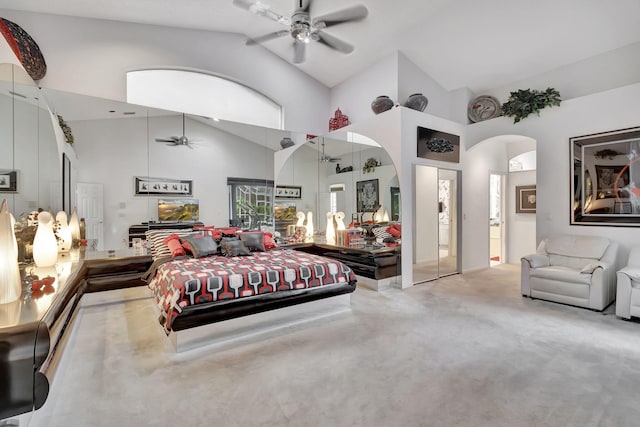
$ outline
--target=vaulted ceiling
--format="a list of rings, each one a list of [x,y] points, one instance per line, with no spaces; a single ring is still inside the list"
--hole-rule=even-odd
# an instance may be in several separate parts
[[[364,20],[328,28],[326,32],[355,45],[355,51],[346,55],[332,50],[320,43],[308,44],[306,61],[295,66],[331,88],[395,51],[400,51],[447,90],[467,87],[477,93],[531,77],[622,47],[640,42],[640,0],[617,0],[611,3],[600,0],[399,0],[311,0],[310,12],[312,18],[357,4],[365,5],[369,13]],[[251,38],[285,29],[281,24],[238,7],[230,0],[114,0],[106,2],[79,0],[0,0],[0,8],[197,29],[239,33]],[[263,43],[264,47],[290,63],[293,58],[293,39],[287,35]],[[259,0],[275,12],[288,17],[294,11],[295,0]],[[251,49],[256,47],[239,45],[237,49]]]

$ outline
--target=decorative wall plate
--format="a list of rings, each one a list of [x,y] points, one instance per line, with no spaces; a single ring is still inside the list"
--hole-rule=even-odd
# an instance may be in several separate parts
[[[42,54],[37,44],[29,34],[17,24],[4,18],[0,18],[0,31],[16,56],[27,72],[33,80],[40,80],[46,75],[46,63]]]
[[[468,106],[468,117],[471,122],[478,122],[497,117],[501,115],[501,103],[494,97],[486,95],[482,95],[474,99]]]

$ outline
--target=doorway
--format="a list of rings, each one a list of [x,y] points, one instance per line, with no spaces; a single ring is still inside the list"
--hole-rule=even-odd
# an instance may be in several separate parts
[[[460,246],[459,236],[460,194],[459,188],[460,176],[460,171],[443,169],[416,164],[414,174],[414,219],[413,264],[413,284],[434,280],[447,275],[459,273],[460,269],[460,258],[457,251]]]
[[[495,266],[505,262],[504,249],[505,217],[504,219],[505,207],[505,175],[490,173],[489,198],[490,198],[489,205],[490,209],[489,216],[489,248],[490,266]]]

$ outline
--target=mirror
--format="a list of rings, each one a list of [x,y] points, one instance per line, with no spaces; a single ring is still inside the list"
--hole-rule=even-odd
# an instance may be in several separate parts
[[[47,102],[36,85],[24,70],[12,64],[0,64],[0,198],[7,198],[11,210],[16,220],[26,217],[30,211],[41,209],[57,212],[62,207],[61,160]]]

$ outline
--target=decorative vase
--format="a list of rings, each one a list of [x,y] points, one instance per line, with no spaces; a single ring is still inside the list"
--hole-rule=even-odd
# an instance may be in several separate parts
[[[409,96],[404,104],[405,107],[416,110],[422,112],[424,111],[428,104],[428,100],[427,97],[420,93],[416,93]]]
[[[280,142],[281,148],[284,149],[291,147],[295,145],[295,143],[291,138],[287,137],[283,137],[281,141]]]
[[[56,233],[58,237],[58,251],[63,253],[67,252],[71,249],[72,243],[72,236],[68,221],[67,216],[65,211],[59,211],[56,215]]]
[[[376,98],[372,103],[371,108],[375,114],[379,114],[390,109],[394,106],[394,101],[389,98],[389,97],[385,95],[381,95]]]
[[[77,248],[80,244],[80,224],[77,213],[75,207],[69,220],[69,229],[71,233],[72,243],[72,247]]]
[[[0,208],[0,304],[6,304],[17,300],[21,295],[22,286],[18,262],[17,244],[14,232],[14,225],[15,221],[8,209],[8,204],[5,198]]]
[[[57,261],[58,253],[57,241],[53,229],[54,221],[53,216],[48,212],[44,211],[39,213],[38,218],[38,227],[34,238],[33,251],[33,255],[34,261],[38,267],[47,267],[55,265]]]
[[[330,245],[335,245],[336,240],[335,237],[335,230],[333,222],[334,222],[334,216],[333,214],[330,210],[326,215],[327,220],[326,227],[326,243]]]

